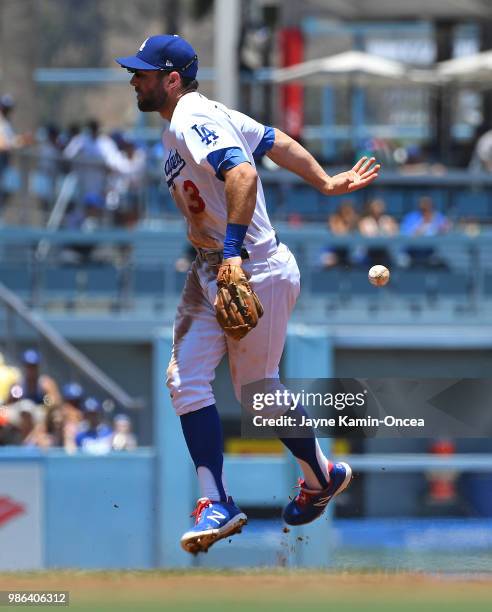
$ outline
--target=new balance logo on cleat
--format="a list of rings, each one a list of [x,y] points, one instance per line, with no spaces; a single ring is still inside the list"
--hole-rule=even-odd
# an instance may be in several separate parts
[[[198,500],[197,505],[192,515],[196,519],[194,527],[183,535],[181,539],[181,545],[184,550],[192,554],[196,554],[200,552],[207,552],[210,547],[216,542],[222,539],[241,532],[242,528],[247,522],[247,516],[236,506],[230,496],[226,502],[221,501],[213,502],[207,498],[202,498]]]
[[[218,519],[224,519],[226,518],[225,515],[218,511],[214,509],[209,515],[208,519],[215,521],[219,526],[221,521]]]
[[[284,509],[283,514],[283,518],[286,523],[290,525],[300,525],[309,523],[322,515],[329,501],[344,491],[350,484],[352,477],[352,471],[349,465],[340,461],[332,466],[329,473],[330,478],[329,483],[327,488],[323,490],[311,490],[306,487],[303,480],[299,481],[300,492]]]

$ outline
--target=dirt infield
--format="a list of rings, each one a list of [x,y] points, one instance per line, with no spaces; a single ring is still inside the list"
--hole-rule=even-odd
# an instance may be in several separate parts
[[[319,610],[387,612],[458,612],[471,610],[483,612],[492,610],[492,576],[431,576],[420,574],[398,574],[384,573],[366,574],[299,571],[209,572],[191,570],[187,572],[47,572],[27,574],[0,574],[0,590],[68,590],[70,594],[70,611],[112,612],[117,610],[151,612],[159,610],[175,610],[181,612],[221,612],[226,610],[288,612],[314,606]],[[43,606],[42,610],[55,610],[54,606]]]

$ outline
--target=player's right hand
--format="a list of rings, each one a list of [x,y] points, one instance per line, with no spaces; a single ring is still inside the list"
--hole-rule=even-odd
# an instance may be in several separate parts
[[[330,180],[327,192],[328,195],[341,195],[353,192],[367,186],[375,180],[381,167],[374,157],[368,158],[363,156],[354,166],[351,170],[334,175]]]

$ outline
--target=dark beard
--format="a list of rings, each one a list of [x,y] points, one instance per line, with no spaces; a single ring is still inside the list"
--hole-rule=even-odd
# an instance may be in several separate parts
[[[166,104],[168,96],[167,96],[166,92],[161,90],[161,91],[150,94],[144,99],[142,98],[137,101],[137,105],[140,111],[145,112],[154,112],[158,111]]]

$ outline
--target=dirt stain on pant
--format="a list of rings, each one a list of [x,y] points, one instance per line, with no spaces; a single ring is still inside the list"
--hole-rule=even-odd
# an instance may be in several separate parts
[[[190,271],[188,274],[176,315],[173,338],[174,350],[178,346],[191,327],[194,317],[199,311],[205,300],[202,288],[199,279],[197,269],[197,263],[195,260]]]
[[[198,270],[203,263],[198,257],[193,263],[187,277],[175,318],[172,353],[167,372],[167,380],[168,386],[179,369],[179,350],[181,343],[192,327],[193,322],[200,311],[207,302],[204,292],[199,279]]]

